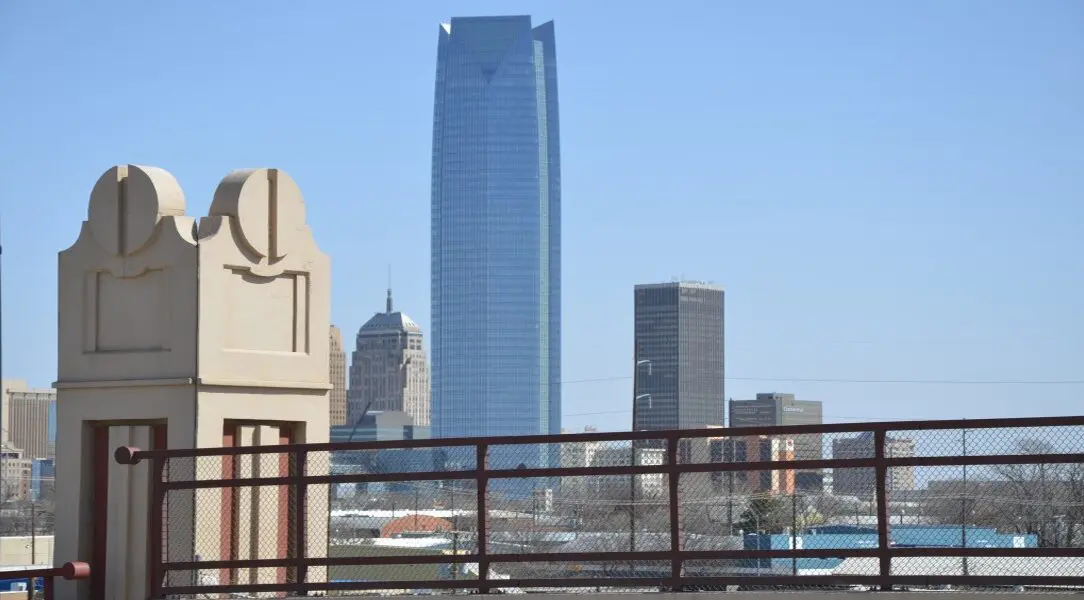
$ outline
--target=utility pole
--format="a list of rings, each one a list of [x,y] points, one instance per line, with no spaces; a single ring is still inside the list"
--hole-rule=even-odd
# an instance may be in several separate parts
[[[964,554],[962,557],[962,573],[966,578],[969,574],[969,569],[968,558],[966,555],[968,545],[967,532],[967,497],[968,475],[967,466],[965,463],[962,468],[962,479],[963,487],[961,497],[961,531],[962,547]],[[965,427],[962,431],[962,455],[966,460],[967,454],[967,430]]]
[[[652,363],[650,359],[638,359],[634,342],[634,366],[633,389],[633,422],[632,427],[633,431],[644,429],[638,419],[638,405],[640,400],[644,398],[648,399],[650,408],[651,398],[650,394],[640,394],[639,373],[641,365],[647,367],[649,376],[651,375]],[[636,552],[636,520],[635,515],[637,496],[636,475],[629,474],[629,502],[630,552]],[[637,440],[631,440],[630,445],[630,466],[637,466]],[[635,568],[634,562],[630,560],[630,570]]]
[[[797,497],[796,490],[792,490],[791,495],[791,531],[790,548],[792,551],[797,549],[797,535],[798,531],[797,527],[798,523],[797,516]],[[797,566],[797,558],[792,556],[792,574],[796,577],[798,573]]]
[[[455,489],[450,489],[450,505],[452,512],[453,522],[452,543],[453,557],[456,558],[459,556],[459,516],[456,507]],[[460,566],[460,563],[453,561],[451,565],[452,571],[452,580],[456,580]]]
[[[419,531],[418,517],[419,517],[420,491],[418,487],[415,487],[414,510],[414,525],[415,531]]]
[[[726,475],[728,483],[727,506],[728,535],[734,535],[733,495],[734,495],[734,471],[727,471]],[[729,436],[725,441],[723,462],[736,462],[736,440]],[[730,398],[728,402],[732,403],[734,399]],[[732,427],[732,423],[728,424]]]
[[[32,500],[30,503],[31,527],[31,563],[37,565],[36,542],[36,502]]]

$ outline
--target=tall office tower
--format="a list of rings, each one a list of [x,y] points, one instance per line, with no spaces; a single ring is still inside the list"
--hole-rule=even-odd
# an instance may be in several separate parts
[[[4,391],[0,400],[0,411],[3,415],[2,421],[7,433],[7,440],[10,445],[23,451],[23,458],[29,460],[47,458],[52,458],[55,454],[56,432],[56,389],[30,389],[25,381],[5,380],[0,385]]]
[[[635,286],[635,315],[633,417],[633,430],[657,430],[702,428],[722,425],[724,418],[724,292],[722,288],[698,282],[673,282]]]
[[[819,425],[823,423],[822,402],[807,400],[796,400],[794,394],[778,393],[758,393],[753,400],[729,400],[729,427],[765,427],[799,425]],[[821,460],[823,456],[823,436],[819,434],[789,435],[794,441],[796,460]],[[821,470],[798,470],[796,477],[798,491],[821,494],[824,490],[823,475]]]
[[[529,16],[455,18],[440,26],[435,93],[432,178],[431,271],[433,386],[433,437],[544,434],[560,433],[561,218],[557,72],[553,22],[533,27]]]
[[[377,313],[359,329],[349,371],[350,385],[348,392],[347,422],[351,425],[356,424],[368,411],[400,411],[412,416],[414,426],[427,426],[430,422],[430,375],[423,344],[423,336],[420,327],[404,313],[393,310],[392,292],[388,289],[385,312]]]
[[[340,329],[333,325],[330,327],[329,348],[330,381],[332,387],[329,398],[330,426],[342,425],[346,424],[347,402],[346,377],[346,358]]]

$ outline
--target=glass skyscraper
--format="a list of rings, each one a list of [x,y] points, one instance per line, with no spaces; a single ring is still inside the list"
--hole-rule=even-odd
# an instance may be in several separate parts
[[[560,242],[560,176],[557,77],[553,22],[533,27],[529,16],[455,18],[440,26],[435,95],[432,177],[431,299],[432,303],[432,431],[434,437],[552,434],[560,433]],[[523,462],[528,465],[536,461],[525,450]]]

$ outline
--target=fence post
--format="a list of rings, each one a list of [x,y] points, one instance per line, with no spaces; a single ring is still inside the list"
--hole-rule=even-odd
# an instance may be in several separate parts
[[[892,585],[888,582],[891,574],[891,560],[889,530],[889,511],[887,495],[887,473],[888,469],[885,463],[886,453],[887,431],[883,428],[878,428],[874,433],[874,458],[876,462],[875,473],[878,541],[879,575],[882,581],[880,587],[882,591],[891,591]]]
[[[680,591],[681,574],[683,562],[678,553],[682,551],[681,536],[681,517],[679,493],[680,474],[679,470],[679,438],[675,433],[667,436],[667,459],[670,467],[668,479],[669,497],[670,530],[671,574],[671,591]]]
[[[476,448],[476,467],[477,525],[478,585],[479,594],[488,594],[491,590],[488,580],[489,564],[487,544],[487,525],[488,515],[487,502],[488,472],[488,444],[479,442]]]
[[[295,451],[292,467],[294,502],[293,510],[294,518],[293,526],[295,570],[293,582],[303,587],[307,580],[307,565],[306,561],[308,556],[307,539],[307,526],[308,518],[306,505],[307,497],[307,485],[306,481],[308,450],[301,449]],[[297,591],[299,595],[307,595],[307,591],[300,586]]]
[[[150,466],[151,492],[151,497],[148,509],[148,576],[149,580],[148,590],[149,598],[153,599],[162,598],[161,590],[164,583],[165,573],[162,565],[167,558],[164,554],[165,513],[166,509],[165,468],[168,459],[156,456],[152,458]]]

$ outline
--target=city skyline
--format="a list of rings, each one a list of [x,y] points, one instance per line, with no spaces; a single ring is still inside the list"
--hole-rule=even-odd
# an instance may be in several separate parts
[[[796,6],[782,18],[768,7],[700,2],[696,19],[633,8],[618,13],[590,3],[477,3],[471,14],[519,13],[556,21],[560,36],[563,163],[562,420],[566,428],[628,429],[631,416],[632,284],[682,275],[723,282],[728,289],[728,395],[742,399],[772,388],[826,401],[825,422],[1073,413],[1081,390],[1084,326],[1077,314],[1084,295],[1077,273],[1084,255],[1078,140],[1083,138],[1084,85],[1076,77],[1084,50],[1074,6],[1007,5],[978,21],[967,7],[942,3],[919,11],[894,3],[854,8]],[[218,19],[182,6],[154,5],[140,11],[76,6],[60,15],[37,3],[13,5],[0,21],[0,64],[12,84],[36,93],[0,97],[0,116],[10,137],[29,141],[0,161],[4,252],[4,372],[48,388],[56,376],[56,250],[70,243],[76,223],[85,216],[86,184],[105,165],[128,160],[167,165],[184,186],[190,213],[203,212],[226,166],[282,165],[304,186],[311,223],[334,262],[333,317],[350,335],[373,311],[367,299],[383,287],[387,262],[398,265],[397,300],[426,332],[431,331],[429,263],[434,31],[449,15],[447,5],[330,5],[320,13],[241,0],[216,8]],[[133,107],[120,126],[108,118],[118,93],[109,65],[130,65],[121,87],[161,99]],[[300,43],[287,45],[264,32],[281,30],[286,22]],[[252,95],[269,81],[281,81],[277,94]],[[380,23],[364,36],[356,36],[356,23]],[[630,37],[647,32],[652,43],[631,44]],[[61,153],[45,139],[64,139]]]
[[[435,438],[560,433],[561,414],[561,188],[557,64],[553,21],[533,27],[531,16],[453,18],[439,26],[433,124],[431,287],[432,433]]]
[[[1084,202],[1084,78],[1083,7],[1069,2],[985,5],[887,3],[774,7],[692,0],[676,12],[639,0],[616,6],[567,0],[473,0],[447,15],[448,3],[329,3],[318,10],[238,0],[200,9],[178,5],[46,7],[20,2],[0,7],[0,70],[17,94],[0,95],[0,129],[18,144],[0,145],[0,200],[6,279],[0,281],[0,376],[0,423],[0,548],[12,588],[60,599],[290,594],[570,591],[726,589],[756,580],[776,590],[898,590],[1084,588],[1084,416],[1075,416],[1084,392]],[[390,266],[385,297],[375,284],[391,263],[404,275],[392,294]]]

